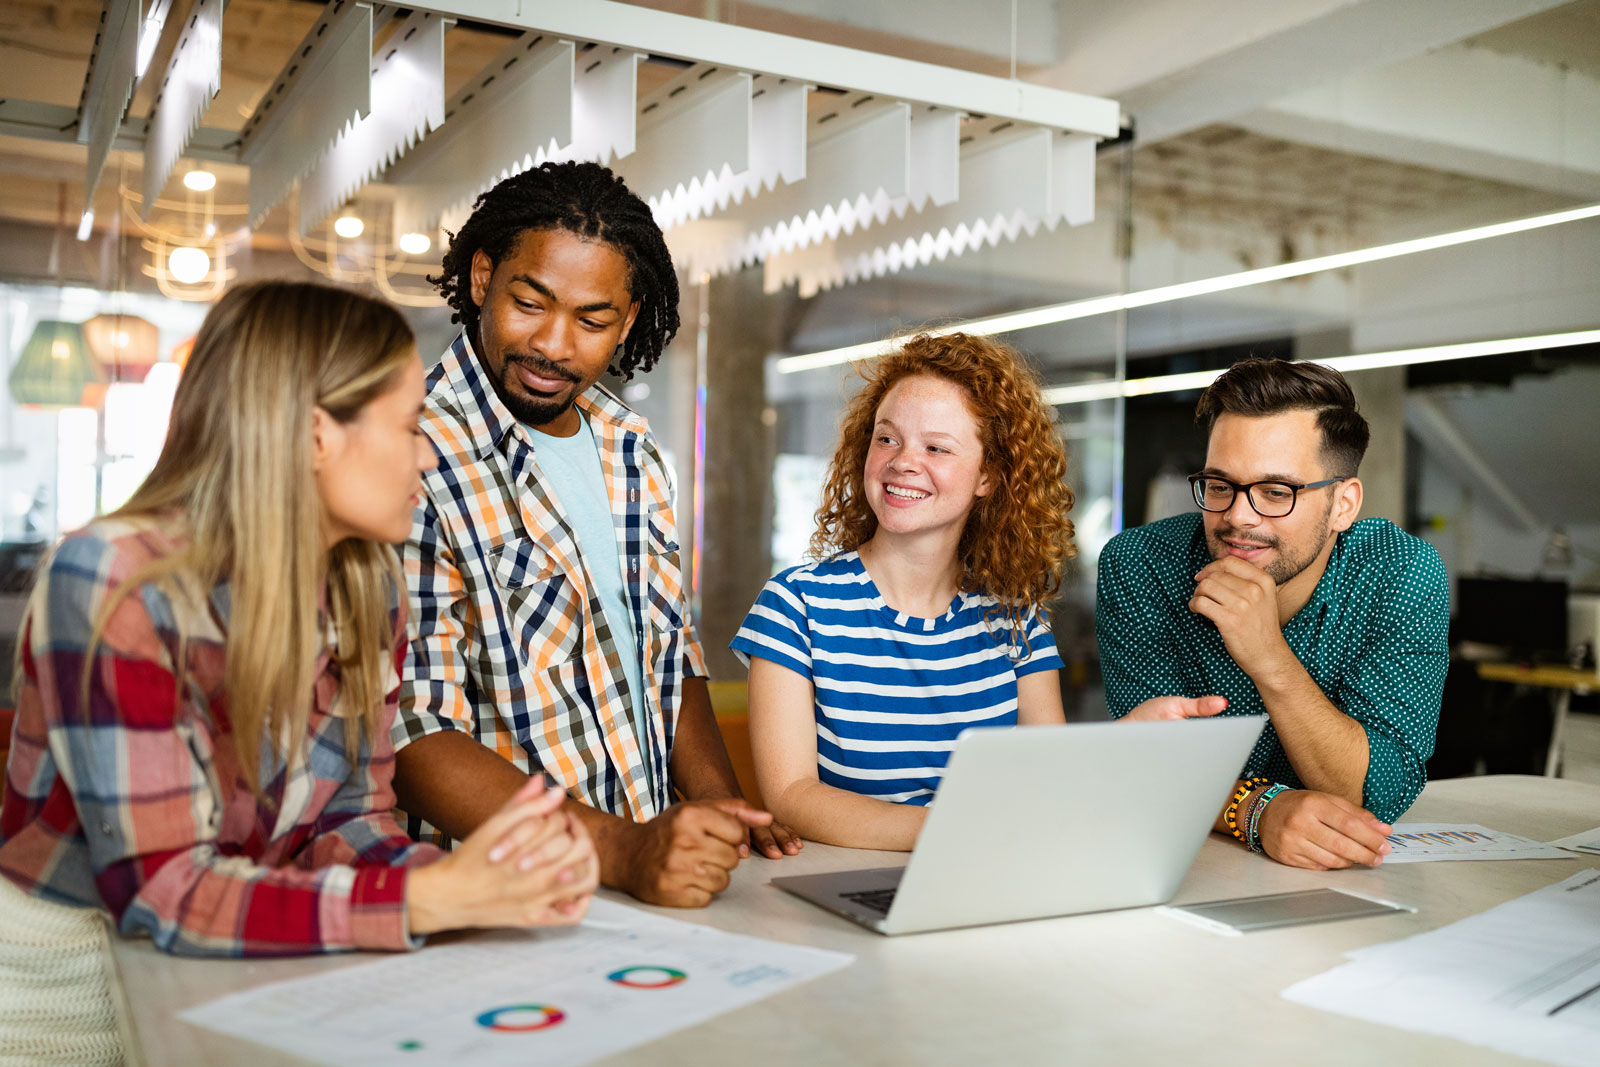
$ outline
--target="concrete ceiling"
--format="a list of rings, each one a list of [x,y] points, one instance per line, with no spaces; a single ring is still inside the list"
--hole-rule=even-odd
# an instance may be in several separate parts
[[[1245,218],[1273,232],[1352,231],[1407,204],[1493,199],[1509,187],[1539,188],[1573,197],[1600,196],[1600,81],[1600,0],[1410,0],[1402,6],[1387,0],[1018,0],[1015,36],[1006,6],[978,0],[639,0],[640,5],[996,74],[1009,73],[1013,55],[1023,78],[1081,91],[1115,94],[1137,121],[1140,150],[1133,172],[1134,196],[1159,219]],[[100,0],[11,0],[0,7],[0,97],[77,106],[101,13]],[[323,7],[307,0],[231,0],[224,23],[224,78],[205,124],[227,128],[241,126]],[[56,223],[61,190],[83,150],[0,137],[0,175],[7,183],[0,218]],[[1562,81],[1550,107],[1521,106],[1505,119],[1522,131],[1491,146],[1470,132],[1495,116],[1478,99],[1542,78]],[[480,69],[504,42],[496,35],[461,26],[447,36],[447,78],[451,90]],[[1414,106],[1390,92],[1363,106],[1362,86],[1406,85],[1406,70],[1420,62],[1441,86]],[[218,202],[241,201],[246,172],[224,167]],[[152,79],[139,87],[128,111],[134,119],[149,112]],[[128,182],[137,178],[138,157],[113,161]],[[1455,76],[1481,75],[1468,85]]]
[[[1116,93],[1139,126],[1127,185],[1136,253],[1129,281],[1135,286],[1254,266],[1436,230],[1463,220],[1488,222],[1600,196],[1600,83],[1595,80],[1600,0],[1217,0],[1018,0],[1014,55],[1020,77],[1075,90]],[[980,0],[637,0],[643,6],[995,74],[1009,73],[1014,53],[1008,6]],[[1099,222],[1089,228],[1045,234],[911,273],[842,300],[867,314],[841,319],[873,328],[872,308],[1001,309],[1114,290],[1115,218],[1124,206],[1120,151],[1102,155]],[[0,7],[0,96],[76,106],[101,12],[100,0],[11,0]],[[230,0],[224,22],[224,87],[204,122],[225,128],[242,125],[323,6],[310,0]],[[81,211],[82,147],[0,136],[0,222],[56,226]],[[484,66],[504,38],[463,25],[447,35],[447,79],[452,90]],[[115,152],[96,206],[100,220],[117,216],[120,185],[137,188],[139,155]],[[243,204],[248,174],[243,167],[219,164],[218,205]],[[258,247],[283,248],[287,212],[280,208],[252,238]],[[149,84],[134,94],[130,116],[149,112]],[[1176,250],[1147,265],[1136,254],[1164,243]],[[180,185],[168,186],[174,212],[188,209]],[[1317,322],[1329,308],[1306,306],[1303,314]],[[1172,266],[1172,255],[1192,257],[1193,266]],[[0,271],[17,258],[0,252]]]
[[[636,0],[643,6],[1002,76],[1117,97],[1136,125],[1135,147],[1101,154],[1098,221],[984,249],[953,261],[784,304],[791,351],[869,339],[890,325],[991,312],[1226,272],[1600,199],[1600,0],[1018,0],[1015,33],[1008,5],[986,0]],[[1504,390],[1443,397],[1447,417],[1471,427],[1488,463],[1529,494],[1530,506],[1553,521],[1588,522],[1600,504],[1600,477],[1550,443],[1588,438],[1556,427],[1589,427],[1600,390],[1600,372],[1568,372]],[[1124,339],[1131,353],[1236,338],[1352,330],[1359,290],[1330,275],[1299,284],[1149,309],[1128,319]],[[0,277],[44,276],[49,237],[81,212],[85,149],[75,144],[0,136]],[[76,108],[101,15],[101,0],[8,0],[0,5],[0,100],[21,99]],[[204,123],[231,130],[242,125],[323,8],[316,0],[230,0],[224,22],[222,90]],[[1110,317],[1032,338],[1059,363],[1104,361],[1117,342]],[[1600,305],[1574,283],[1559,314],[1531,299],[1506,306],[1505,336],[1584,316],[1600,327]],[[504,37],[463,25],[447,35],[447,89],[459,87],[500,50]],[[97,201],[97,219],[116,219],[124,205],[119,187],[139,188],[138,154],[114,153]],[[250,238],[264,262],[281,262],[288,214],[281,208]],[[244,204],[248,174],[243,167],[218,164],[217,204]],[[173,0],[175,15],[153,65],[159,70],[190,0]],[[147,115],[153,88],[146,83],[133,97],[130,116]],[[188,210],[180,185],[172,185],[172,212]],[[645,68],[644,86],[671,73]],[[1589,502],[1582,514],[1561,509],[1579,500]],[[1492,251],[1477,274],[1496,269]]]
[[[1467,39],[1463,44],[1556,67],[1563,67],[1600,80],[1600,3],[1589,0],[1567,3],[1533,17],[1516,21]]]

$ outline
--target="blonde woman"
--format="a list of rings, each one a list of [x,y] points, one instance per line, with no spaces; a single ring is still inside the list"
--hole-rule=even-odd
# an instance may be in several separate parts
[[[846,409],[811,543],[813,560],[769,580],[731,645],[749,664],[750,734],[759,789],[774,817],[809,839],[852,847],[909,850],[917,839],[957,735],[968,727],[1064,722],[1057,674],[1062,666],[1044,608],[1074,551],[1064,448],[1032,374],[1012,350],[991,340],[957,333],[943,338],[919,334],[861,371],[866,383]]]
[[[407,640],[403,588],[389,543],[404,539],[433,450],[417,427],[425,383],[409,327],[388,304],[323,285],[271,281],[233,288],[206,317],[179,387],[163,452],[149,477],[124,507],[63,539],[37,581],[19,641],[20,690],[0,827],[0,981],[0,1046],[29,1062],[116,1062],[97,944],[102,909],[123,936],[149,936],[162,951],[199,956],[248,956],[417,947],[420,935],[449,928],[577,922],[597,881],[592,843],[537,778],[450,855],[407,839],[393,819],[391,727]]]

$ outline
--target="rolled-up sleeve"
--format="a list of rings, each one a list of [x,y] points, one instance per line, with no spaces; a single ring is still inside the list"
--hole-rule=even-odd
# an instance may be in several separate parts
[[[1387,587],[1382,604],[1373,613],[1373,634],[1333,695],[1338,706],[1362,726],[1368,739],[1369,761],[1363,791],[1364,806],[1382,821],[1391,822],[1410,808],[1426,783],[1425,763],[1433,752],[1448,662],[1449,589],[1447,574],[1435,549],[1420,541],[1417,548]]]

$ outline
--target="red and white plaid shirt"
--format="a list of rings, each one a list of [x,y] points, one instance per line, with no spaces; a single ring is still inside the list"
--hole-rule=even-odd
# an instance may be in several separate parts
[[[164,950],[183,955],[257,956],[414,947],[404,905],[407,868],[439,858],[438,849],[409,840],[391,815],[393,754],[388,732],[398,700],[397,676],[386,699],[374,745],[363,742],[353,768],[345,757],[346,718],[331,713],[340,690],[339,666],[326,649],[318,661],[305,758],[286,772],[282,759],[264,751],[261,772],[265,802],[252,793],[241,774],[224,697],[224,628],[228,614],[227,586],[219,585],[202,611],[154,584],[144,584],[120,601],[87,661],[91,629],[108,597],[142,567],[180,547],[170,534],[150,524],[104,519],[64,539],[51,558],[22,637],[22,682],[0,816],[0,872],[30,894],[61,904],[108,908],[124,935],[147,934]],[[405,610],[401,603],[392,612],[397,661],[406,655]],[[181,703],[174,668],[181,648],[186,668]],[[88,707],[79,700],[86,661],[89,669]]]

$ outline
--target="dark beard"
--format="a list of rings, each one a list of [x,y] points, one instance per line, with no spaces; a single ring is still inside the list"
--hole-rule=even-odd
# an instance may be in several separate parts
[[[1247,537],[1230,527],[1221,528],[1214,534],[1207,532],[1208,547],[1214,559],[1226,559],[1228,552],[1221,539],[1226,537],[1272,548],[1281,553],[1264,570],[1278,586],[1284,585],[1306,570],[1319,556],[1331,534],[1326,528],[1328,514],[1331,510],[1331,500],[1320,523],[1324,533],[1316,544],[1302,557],[1287,557],[1283,555],[1281,539]]]
[[[543,426],[562,416],[574,404],[578,391],[574,389],[563,398],[534,398],[512,392],[509,383],[518,364],[524,365],[539,375],[578,382],[566,371],[540,356],[507,356],[499,378],[490,377],[497,393],[512,415],[523,423],[535,427]]]

